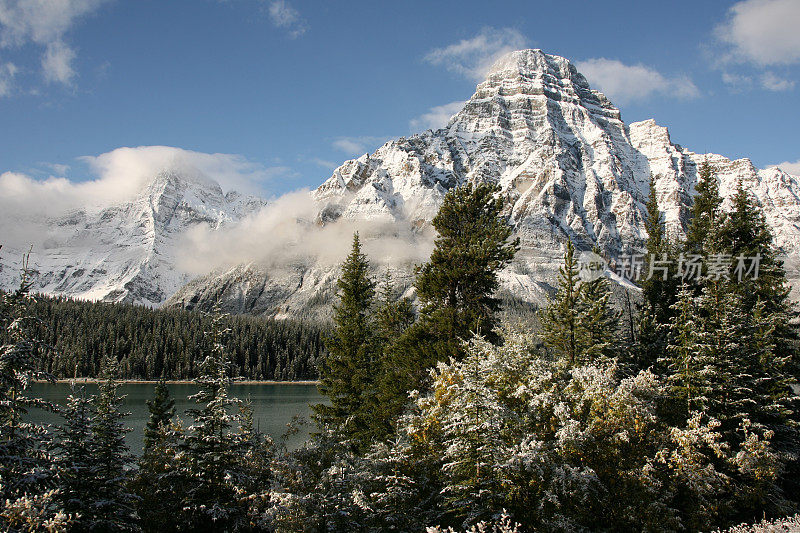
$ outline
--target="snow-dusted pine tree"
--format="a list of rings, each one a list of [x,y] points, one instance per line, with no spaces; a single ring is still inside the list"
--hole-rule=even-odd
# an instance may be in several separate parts
[[[35,380],[53,380],[52,376],[42,371],[41,357],[46,348],[36,334],[37,318],[30,311],[32,283],[27,265],[28,255],[23,258],[20,284],[18,289],[0,294],[0,392],[0,504],[13,505],[16,498],[25,498],[28,503],[39,501],[37,497],[47,486],[52,475],[52,459],[48,452],[49,434],[46,427],[32,422],[27,417],[29,407],[36,407],[50,410],[55,409],[51,403],[27,396],[26,389]]]
[[[93,492],[88,496],[92,498],[91,530],[124,531],[138,531],[138,518],[134,509],[135,497],[128,489],[130,479],[128,467],[134,459],[125,441],[125,435],[130,429],[125,427],[123,420],[130,413],[122,412],[121,407],[124,397],[118,394],[119,385],[116,378],[118,372],[116,359],[108,356],[101,361],[101,381],[99,385],[99,391],[95,399],[95,411],[91,426],[92,433],[90,443],[93,465]]]
[[[703,317],[697,310],[701,307],[700,300],[688,286],[684,285],[679,292],[677,301],[674,305],[674,316],[671,323],[671,342],[662,361],[662,366],[667,369],[667,382],[671,385],[671,396],[679,401],[673,407],[676,415],[673,421],[686,420],[693,411],[701,411],[707,406],[710,383],[711,363],[709,331]]]
[[[162,379],[155,386],[153,399],[147,400],[148,411],[150,415],[149,419],[144,430],[144,454],[166,433],[162,429],[168,428],[175,413],[175,401],[170,395],[166,382]]]
[[[224,316],[217,312],[212,318],[211,330],[206,333],[210,336],[211,349],[199,366],[200,376],[195,380],[200,390],[190,397],[198,406],[187,411],[193,422],[183,432],[175,460],[179,482],[182,490],[180,524],[182,528],[203,530],[212,527],[217,530],[235,530],[247,514],[246,495],[241,493],[238,484],[242,475],[240,456],[244,451],[243,441],[238,437],[239,421],[238,409],[240,402],[237,398],[229,396],[228,392],[231,381],[229,358],[225,350],[225,341],[228,331],[224,326]]]
[[[66,405],[61,411],[64,421],[58,428],[54,440],[57,457],[56,466],[58,474],[57,481],[58,497],[65,512],[77,518],[76,523],[88,527],[93,513],[92,505],[95,487],[95,462],[91,445],[92,429],[92,420],[94,413],[94,399],[86,396],[85,387],[80,387],[68,397]]]
[[[546,347],[570,366],[579,364],[586,341],[584,337],[586,332],[580,327],[580,302],[578,268],[574,245],[569,240],[566,244],[564,259],[564,265],[560,268],[558,282],[558,291],[547,307],[540,314],[540,320],[542,327],[542,339]]]
[[[565,248],[564,263],[559,272],[558,291],[547,307],[539,314],[542,327],[541,337],[548,350],[561,360],[567,368],[597,361],[608,360],[618,355],[619,337],[619,313],[613,309],[610,300],[611,296],[607,278],[601,276],[593,280],[581,281],[579,277],[578,263],[574,246],[569,240]]]

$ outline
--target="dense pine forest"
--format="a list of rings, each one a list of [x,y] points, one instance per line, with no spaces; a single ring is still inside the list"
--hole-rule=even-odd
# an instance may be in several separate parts
[[[36,425],[26,419],[26,408],[43,402],[24,396],[28,382],[49,377],[42,362],[59,333],[45,333],[47,307],[32,303],[24,276],[19,291],[4,294],[0,309],[5,336],[0,357],[0,523],[9,531],[150,531],[411,532],[712,531],[749,523],[797,525],[800,506],[800,442],[797,386],[800,345],[796,310],[789,300],[785,274],[759,207],[742,186],[724,211],[712,167],[703,165],[686,239],[679,240],[665,231],[651,181],[645,270],[660,273],[640,280],[641,303],[622,314],[612,302],[612,284],[606,276],[583,276],[577,250],[567,241],[556,294],[536,318],[536,328],[522,320],[502,324],[498,272],[511,262],[519,246],[502,214],[504,202],[492,184],[466,185],[450,191],[433,223],[438,235],[430,260],[416,270],[417,307],[397,294],[390,277],[375,281],[357,233],[341,272],[333,327],[319,360],[320,389],[328,401],[314,407],[315,433],[303,447],[291,452],[254,428],[249,404],[228,394],[237,359],[228,340],[238,321],[214,315],[196,323],[196,336],[183,338],[193,367],[199,391],[181,423],[164,384],[155,387],[142,457],[134,459],[124,444],[125,419],[116,381],[122,373],[124,328],[110,330],[116,340],[100,343],[102,387],[94,397],[76,388],[57,428]],[[759,272],[740,270],[745,257],[759,257]],[[166,314],[178,325],[187,326],[196,315]],[[168,317],[159,330],[170,336]]]
[[[157,379],[182,380],[195,378],[208,342],[203,333],[208,329],[209,317],[203,313],[173,309],[155,310],[142,306],[101,302],[93,303],[79,300],[38,295],[30,302],[30,312],[38,318],[33,334],[51,349],[43,360],[43,370],[59,378],[100,376],[102,357],[110,356],[118,360],[118,379]],[[245,316],[230,316],[225,319],[226,328],[230,329],[225,348],[231,359],[231,371],[234,376],[256,380],[309,380],[317,378],[316,363],[324,355],[324,326],[290,320],[277,320]]]

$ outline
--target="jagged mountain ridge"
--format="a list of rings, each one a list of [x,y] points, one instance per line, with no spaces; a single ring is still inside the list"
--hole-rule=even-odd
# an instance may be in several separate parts
[[[230,191],[226,195],[216,182],[190,169],[165,169],[154,176],[134,198],[97,209],[80,209],[43,221],[49,228],[47,240],[32,247],[30,265],[36,291],[94,300],[137,303],[152,306],[160,305],[190,279],[189,275],[175,268],[178,239],[189,229],[202,223],[217,228],[236,221],[266,205],[264,200]],[[25,250],[6,249],[0,257],[0,287],[11,288],[19,284],[20,259]]]
[[[758,199],[781,247],[793,264],[800,253],[800,187],[796,178],[778,169],[756,169],[748,159],[731,160],[717,154],[697,154],[671,142],[667,129],[650,120],[625,125],[617,108],[601,93],[591,88],[586,80],[567,59],[535,50],[516,51],[498,61],[461,111],[454,115],[444,128],[388,142],[373,153],[345,162],[313,194],[319,206],[319,225],[369,220],[417,229],[428,225],[447,191],[463,182],[498,182],[509,202],[508,217],[523,245],[513,265],[502,274],[503,287],[520,298],[540,304],[546,298],[562,258],[561,245],[571,238],[581,250],[599,246],[609,258],[641,249],[644,238],[644,205],[649,189],[650,172],[655,176],[659,203],[670,231],[679,237],[685,230],[700,162],[707,159],[715,168],[723,195],[729,198],[740,180]],[[279,273],[249,264],[196,279],[180,290],[169,302],[188,306],[207,305],[211,301],[223,301],[231,311],[279,314],[311,313],[321,294],[333,294],[334,266],[310,263],[296,265]]]
[[[523,246],[513,265],[502,273],[503,288],[519,298],[536,303],[545,301],[562,258],[561,247],[568,237],[584,250],[598,245],[610,258],[639,249],[645,236],[643,214],[650,172],[656,176],[659,202],[671,232],[680,235],[686,223],[699,165],[705,158],[716,168],[724,195],[730,195],[740,179],[758,198],[794,273],[800,257],[800,191],[797,178],[777,169],[757,170],[748,159],[731,160],[716,154],[697,154],[671,142],[668,131],[651,120],[625,125],[619,112],[603,94],[595,90],[567,59],[534,50],[516,51],[497,62],[469,100],[444,128],[390,141],[372,153],[343,163],[307,200],[315,215],[303,222],[308,232],[341,225],[345,235],[357,226],[368,243],[401,233],[410,245],[424,251],[431,241],[430,222],[448,189],[466,182],[497,181],[509,203],[507,214]],[[185,169],[166,169],[155,176],[134,199],[98,210],[86,208],[43,221],[52,237],[35,247],[32,263],[37,275],[35,289],[53,294],[158,305],[205,307],[219,301],[227,311],[284,316],[324,315],[334,294],[338,266],[328,258],[303,253],[276,261],[258,260],[221,268],[195,279],[176,267],[181,251],[178,244],[187,231],[200,226],[245,231],[238,223],[257,214],[266,201],[223,191],[214,181]],[[13,287],[18,281],[19,258],[24,251],[5,247],[0,255],[0,287]],[[373,262],[394,264],[400,284],[407,288],[411,282],[412,261],[375,256]]]

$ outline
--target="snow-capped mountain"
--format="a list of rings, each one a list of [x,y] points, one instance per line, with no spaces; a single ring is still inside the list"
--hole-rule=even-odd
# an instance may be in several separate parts
[[[730,197],[740,180],[758,199],[791,266],[800,256],[800,186],[797,178],[777,169],[756,169],[748,159],[731,160],[718,154],[696,154],[672,142],[667,129],[650,120],[625,125],[617,108],[601,93],[591,88],[586,80],[567,59],[534,50],[516,51],[497,61],[472,97],[444,128],[388,142],[373,153],[345,162],[314,192],[320,225],[357,223],[367,221],[419,231],[428,226],[448,190],[465,182],[498,182],[509,203],[508,215],[523,245],[513,265],[502,274],[504,287],[521,298],[541,303],[550,290],[562,257],[561,245],[569,237],[583,250],[598,246],[611,258],[640,249],[646,236],[643,222],[651,172],[655,177],[659,203],[670,231],[679,236],[684,231],[700,164],[707,158],[720,180],[722,194]],[[303,313],[323,300],[318,295],[332,293],[333,265],[310,262],[299,263],[277,274],[252,263],[191,281],[170,301],[190,306],[221,300],[236,312]]]
[[[47,237],[41,242],[32,244],[30,267],[34,276],[34,290],[51,294],[60,294],[95,300],[133,302],[153,306],[160,305],[190,279],[190,275],[176,268],[178,241],[191,228],[204,223],[215,228],[232,223],[261,208],[266,203],[260,199],[231,192],[224,194],[219,185],[196,171],[168,169],[157,173],[134,198],[108,206],[75,210],[55,218],[19,220],[18,224],[41,224],[46,226]],[[0,255],[0,287],[15,288],[19,282],[20,259],[27,249],[15,249],[4,246]]]
[[[730,196],[740,181],[757,197],[786,257],[789,274],[796,277],[800,258],[800,179],[775,168],[757,170],[748,159],[731,160],[718,154],[696,154],[672,142],[667,129],[650,120],[625,125],[618,109],[586,80],[567,59],[534,50],[516,51],[497,61],[465,106],[443,128],[388,142],[374,152],[346,162],[309,196],[302,198],[302,215],[278,205],[271,213],[261,210],[266,201],[223,191],[218,184],[197,173],[169,170],[159,173],[132,199],[99,209],[83,209],[35,223],[47,225],[50,237],[33,250],[32,265],[37,273],[36,290],[87,298],[204,308],[219,301],[228,311],[286,316],[327,314],[337,278],[337,262],[330,253],[316,253],[315,249],[336,246],[345,256],[353,229],[359,229],[374,263],[396,266],[395,279],[409,287],[413,263],[423,261],[432,243],[431,221],[448,190],[465,182],[497,182],[508,201],[507,216],[523,246],[511,267],[501,274],[504,288],[520,298],[541,304],[552,289],[566,239],[572,239],[581,250],[598,246],[610,258],[640,250],[645,237],[644,210],[651,172],[655,177],[659,203],[671,233],[682,235],[687,221],[699,165],[707,159],[720,179],[722,195]],[[218,269],[194,279],[177,266],[185,250],[180,242],[194,227],[221,230],[222,244],[239,239],[247,244],[213,265]],[[15,286],[22,250],[5,247],[0,252],[0,287]],[[254,229],[262,218],[273,225],[260,242]]]

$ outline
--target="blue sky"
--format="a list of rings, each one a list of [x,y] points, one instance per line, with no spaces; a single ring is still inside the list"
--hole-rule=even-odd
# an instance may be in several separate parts
[[[716,152],[732,158],[750,157],[757,166],[783,163],[787,170],[800,175],[800,0],[780,0],[644,2],[640,1],[572,2],[454,2],[317,2],[309,0],[0,0],[0,172],[42,180],[63,176],[74,183],[101,175],[99,157],[121,147],[164,145],[206,154],[221,154],[227,169],[271,194],[319,185],[344,160],[377,147],[384,141],[437,125],[471,95],[483,70],[499,53],[528,46],[570,58],[619,107],[626,122],[652,118],[670,129],[673,141],[697,152]]]

